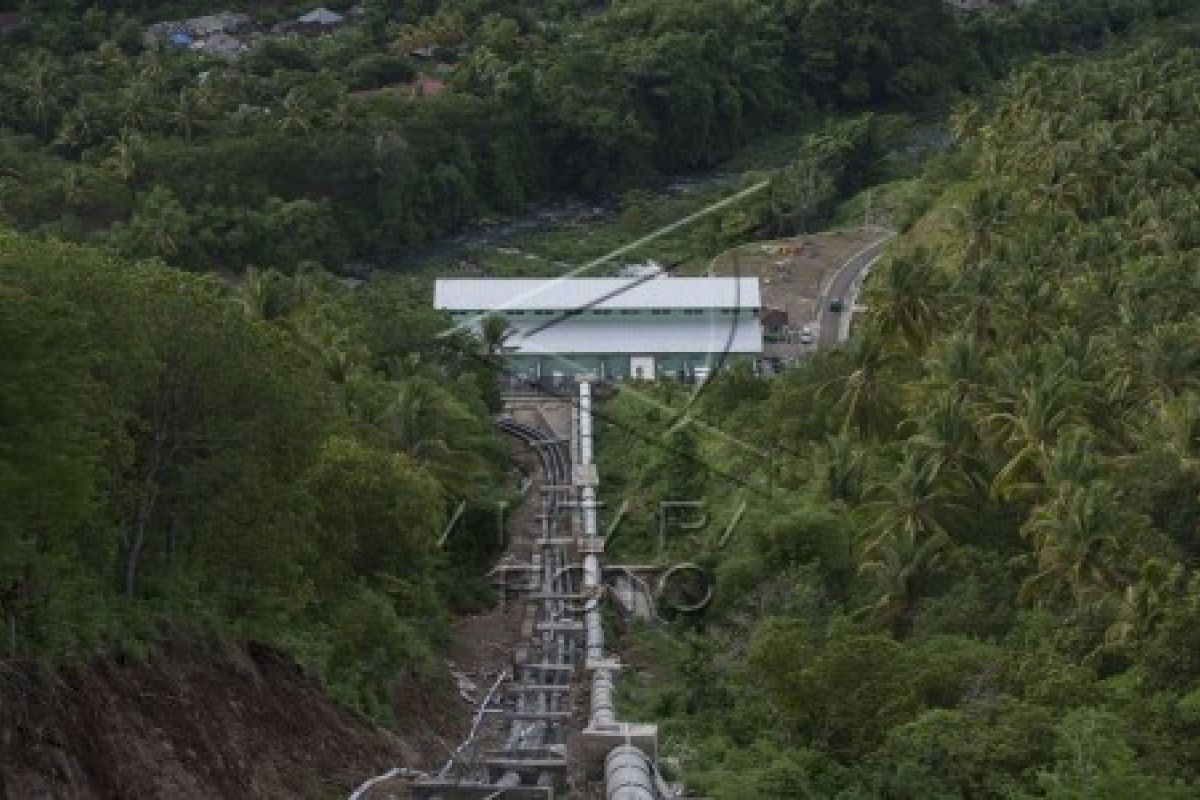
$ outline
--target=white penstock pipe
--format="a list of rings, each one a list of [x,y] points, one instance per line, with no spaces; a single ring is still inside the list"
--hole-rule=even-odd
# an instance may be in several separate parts
[[[630,744],[624,744],[618,746],[608,753],[605,762],[605,784],[607,800],[656,800],[657,794],[655,786],[654,771],[646,755],[638,748]]]
[[[585,598],[586,608],[584,615],[586,643],[586,657],[588,661],[595,662],[603,658],[604,641],[602,619],[599,604],[601,585],[601,570],[598,556],[594,554],[586,554],[583,560],[584,569],[583,594]]]
[[[593,450],[592,403],[591,384],[583,381],[580,385],[579,413],[580,421],[580,464],[593,464]]]
[[[616,725],[616,717],[613,698],[614,690],[614,679],[611,671],[606,669],[598,669],[593,672],[591,699],[592,710],[591,719],[592,725],[599,728],[610,727]]]
[[[582,504],[584,528],[584,536],[590,539],[594,539],[598,534],[597,507],[595,488],[591,486],[585,486],[582,491]]]

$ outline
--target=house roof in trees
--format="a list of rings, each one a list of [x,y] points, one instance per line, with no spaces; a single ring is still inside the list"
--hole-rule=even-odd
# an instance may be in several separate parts
[[[331,26],[341,24],[344,20],[344,16],[325,7],[320,7],[303,15],[296,20],[298,23],[308,25],[318,25]]]

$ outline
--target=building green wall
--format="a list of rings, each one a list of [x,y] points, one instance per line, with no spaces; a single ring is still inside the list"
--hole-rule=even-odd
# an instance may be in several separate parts
[[[509,355],[506,359],[514,376],[525,379],[562,377],[569,378],[584,374],[599,376],[608,379],[626,379],[631,377],[631,356],[627,354],[583,355],[569,357],[549,356]],[[727,368],[739,363],[753,362],[753,356],[746,354],[729,354],[722,360],[718,354],[704,353],[688,354],[646,354],[654,357],[656,373],[655,377],[673,378],[678,376],[691,377],[697,368],[706,369],[710,372],[721,365]]]

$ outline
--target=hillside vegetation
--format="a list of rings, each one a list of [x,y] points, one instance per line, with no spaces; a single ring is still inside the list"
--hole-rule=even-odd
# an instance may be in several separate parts
[[[697,790],[719,798],[1186,798],[1200,793],[1200,327],[1200,99],[1200,30],[1195,18],[1093,57],[1041,60],[1008,79],[989,102],[966,106],[955,116],[956,144],[920,181],[926,209],[868,280],[865,313],[846,348],[816,356],[770,385],[736,374],[709,385],[687,412],[703,424],[677,424],[689,397],[672,390],[621,393],[609,407],[598,440],[610,507],[629,499],[628,517],[615,548],[644,556],[651,548],[658,500],[704,499],[712,518],[708,533],[668,530],[665,558],[696,560],[715,574],[713,603],[701,614],[679,615],[669,633],[634,629],[624,641],[646,673],[623,707],[664,721],[665,743]],[[743,501],[747,509],[730,536],[722,535]]]
[[[502,498],[504,453],[491,429],[495,377],[466,336],[444,337],[441,315],[411,304],[407,286],[383,281],[355,293],[323,274],[252,274],[238,287],[150,264],[134,266],[79,247],[0,233],[0,336],[6,356],[0,361],[0,504],[0,611],[4,619],[3,652],[10,657],[83,662],[113,647],[134,651],[165,624],[175,633],[216,634],[277,644],[322,676],[343,702],[387,720],[395,680],[430,679],[439,665],[433,656],[446,634],[449,609],[469,609],[487,597],[480,577],[487,556],[497,548],[492,503]],[[472,508],[439,548],[450,513],[465,499]]]
[[[717,577],[713,604],[664,631],[633,631],[624,641],[630,658],[651,668],[621,707],[664,722],[664,743],[698,789],[718,797],[1194,797],[1200,790],[1200,317],[1197,81],[1200,38],[1191,0],[1046,0],[1000,14],[958,17],[940,0],[629,0],[617,3],[371,0],[352,22],[329,36],[265,40],[233,62],[143,44],[144,23],[205,10],[210,3],[26,3],[27,24],[0,39],[0,685],[52,687],[69,670],[128,660],[151,686],[161,672],[148,655],[162,644],[251,642],[265,664],[298,662],[347,708],[394,722],[399,692],[423,697],[442,680],[450,615],[486,606],[485,566],[500,550],[494,510],[514,489],[493,423],[498,367],[429,307],[427,280],[398,276],[342,281],[375,265],[402,271],[412,250],[481,219],[575,192],[602,199],[659,175],[717,168],[773,132],[804,137],[765,193],[663,245],[666,257],[696,260],[758,235],[781,236],[854,216],[865,201],[841,202],[882,179],[905,233],[867,286],[869,307],[847,349],[815,356],[776,382],[736,372],[710,384],[686,412],[727,432],[674,423],[687,398],[679,386],[623,391],[604,412],[601,471],[612,499],[633,500],[615,555],[648,555],[658,501],[706,497],[719,527],[746,501],[733,534],[696,543],[688,532],[669,532],[666,555],[697,561]],[[948,153],[931,144],[899,170],[894,138],[963,98]],[[624,209],[632,232],[671,212],[642,191]],[[19,751],[40,770],[40,727],[3,720]],[[443,76],[449,91],[425,97],[402,92],[418,74]],[[302,9],[285,3],[237,3],[270,22]],[[279,697],[313,695],[307,678]]]
[[[881,107],[918,108],[984,84],[1033,52],[1094,46],[1142,20],[1186,6],[1188,0],[1046,0],[1007,14],[959,19],[942,0],[731,2],[727,0],[640,0],[602,5],[544,2],[367,2],[364,15],[327,37],[268,38],[235,61],[143,44],[141,24],[200,10],[199,3],[89,3],[60,0],[33,6],[26,27],[6,37],[0,51],[0,220],[44,235],[103,243],[125,255],[152,256],[194,270],[241,271],[250,265],[292,272],[303,262],[358,272],[367,264],[401,268],[407,252],[489,214],[518,211],[532,200],[571,191],[602,195],[654,175],[712,167],[768,131],[797,126],[831,112]],[[450,92],[409,98],[402,89],[420,72],[443,76]],[[297,4],[244,4],[265,23],[282,17]],[[446,54],[441,63],[415,60],[412,53],[431,50]]]

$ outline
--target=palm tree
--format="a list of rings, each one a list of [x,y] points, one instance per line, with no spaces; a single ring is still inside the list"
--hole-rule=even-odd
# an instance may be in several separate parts
[[[83,171],[79,166],[70,166],[64,169],[62,177],[62,194],[64,208],[75,209],[83,206],[88,193]]]
[[[451,492],[460,497],[468,496],[471,484],[484,465],[481,442],[483,436],[478,419],[450,393],[426,376],[416,376],[399,382],[394,400],[377,421],[393,445],[424,465]]]
[[[912,351],[918,354],[924,350],[931,338],[939,316],[937,306],[943,282],[934,261],[927,251],[920,249],[914,252],[895,257],[874,279],[871,285],[868,302],[880,331],[885,335],[902,337]]]
[[[188,231],[189,221],[186,211],[168,188],[156,184],[139,205],[131,227],[137,232],[153,254],[164,259],[169,259],[177,255],[182,241]]]
[[[1098,648],[1097,652],[1125,649],[1135,645],[1156,627],[1163,617],[1165,607],[1171,596],[1186,586],[1186,571],[1181,564],[1170,564],[1158,558],[1152,558],[1143,565],[1137,582],[1127,586],[1118,603],[1114,620],[1105,633],[1105,643]]]
[[[883,338],[877,329],[869,326],[853,338],[846,354],[848,361],[846,374],[830,383],[840,385],[840,395],[836,405],[842,416],[840,431],[844,435],[852,429],[864,437],[881,436],[894,425],[896,399],[895,395],[896,387],[887,371],[895,358],[885,349]]]
[[[278,117],[278,125],[281,132],[288,133],[296,133],[309,134],[312,129],[312,114],[306,94],[298,88],[292,88],[281,102]]]
[[[143,131],[148,129],[149,114],[154,102],[151,88],[148,83],[140,79],[136,79],[120,91],[120,109],[119,118],[122,128],[131,131]]]
[[[1164,401],[1169,401],[1184,392],[1200,387],[1200,334],[1195,325],[1187,323],[1159,324],[1151,331],[1144,344],[1143,370],[1147,384],[1154,395]]]
[[[202,106],[201,99],[197,90],[185,86],[180,91],[174,108],[171,114],[171,118],[176,130],[183,135],[186,141],[191,141],[194,129],[200,120],[202,112]]]
[[[103,135],[101,115],[90,95],[83,95],[75,106],[64,117],[55,139],[55,144],[77,152],[82,152],[102,139]]]
[[[871,582],[875,602],[858,611],[858,615],[870,615],[887,625],[898,638],[906,635],[911,622],[911,611],[920,592],[920,581],[939,564],[944,540],[936,536],[924,536],[910,529],[901,529],[877,542],[860,566],[859,572]]]
[[[494,313],[489,313],[482,318],[480,326],[480,333],[485,352],[489,357],[502,351],[505,342],[514,332],[510,326],[508,321],[504,316]]]
[[[356,341],[347,328],[331,320],[317,309],[309,308],[309,313],[302,314],[292,320],[289,327],[295,334],[297,340],[313,362],[319,365],[332,382],[344,385],[358,369],[366,362],[368,355],[365,347]]]
[[[918,430],[906,443],[909,452],[925,463],[931,481],[937,481],[946,473],[951,480],[960,479],[979,492],[987,485],[984,476],[985,467],[979,456],[980,443],[972,418],[972,411],[963,394],[953,391],[942,391],[925,404],[925,411],[918,422]]]
[[[362,120],[357,104],[350,96],[344,85],[332,81],[329,85],[321,87],[321,96],[327,99],[323,100],[324,110],[320,117],[327,127],[336,130],[347,131],[354,130]]]
[[[206,80],[202,81],[195,90],[195,99],[198,112],[204,116],[209,118],[217,116],[223,110],[228,90],[228,85],[218,80],[210,73]]]
[[[128,129],[123,129],[120,135],[113,144],[112,150],[109,156],[105,161],[105,165],[124,182],[130,192],[131,198],[136,199],[136,188],[135,181],[139,171],[140,161],[144,146],[144,142],[141,136],[135,131]]]
[[[1001,231],[1013,214],[1009,196],[1002,191],[987,186],[974,190],[964,203],[954,207],[954,224],[962,240],[961,255],[963,265],[968,270],[976,265],[980,259],[993,253]]]
[[[1000,400],[1001,409],[985,417],[984,423],[993,429],[995,443],[1007,460],[995,476],[992,483],[993,492],[999,496],[1011,498],[1037,491],[1044,480],[1050,453],[1061,431],[1078,418],[1073,389],[1063,372],[1053,372],[1029,379],[1016,395]]]
[[[963,327],[978,341],[993,341],[996,336],[993,318],[993,309],[1003,290],[1000,262],[993,258],[984,258],[977,262],[972,268],[961,273],[956,280],[949,294],[956,304],[958,312],[963,315]]]
[[[1066,502],[1066,498],[1075,491],[1093,483],[1099,476],[1099,464],[1094,437],[1089,429],[1082,427],[1072,427],[1060,437],[1047,462],[1045,472],[1046,489],[1051,498],[1050,502],[1055,502],[1056,496],[1061,504]]]
[[[39,49],[26,60],[25,65],[23,82],[25,90],[24,107],[39,124],[44,139],[49,137],[50,122],[53,115],[59,108],[59,88],[61,84],[58,74],[57,60],[47,51]]]
[[[167,79],[169,68],[168,62],[163,52],[158,48],[147,48],[140,56],[138,60],[138,77],[153,89],[159,89]]]
[[[828,501],[842,504],[858,502],[863,496],[866,464],[864,451],[855,445],[848,437],[830,435],[825,442],[823,470],[826,494]]]
[[[963,510],[955,492],[941,484],[935,477],[930,460],[924,453],[910,452],[888,480],[873,486],[872,493],[879,498],[864,505],[863,510],[874,518],[869,529],[872,539],[866,548],[869,553],[894,537],[902,536],[914,541],[936,540],[944,545],[954,540],[947,527],[948,518]]]
[[[988,362],[986,354],[978,340],[964,333],[953,333],[939,339],[924,361],[927,385],[936,391],[946,392],[973,402],[977,400],[988,378]]]
[[[1113,586],[1118,578],[1108,563],[1108,549],[1125,527],[1133,523],[1131,517],[1122,511],[1118,494],[1105,483],[1097,481],[1070,490],[1064,502],[1056,502],[1036,507],[1021,530],[1033,544],[1035,553],[1023,560],[1034,569],[1022,586],[1022,598],[1052,598],[1063,589],[1068,589],[1077,607],[1083,607],[1092,596]]]
[[[1188,394],[1162,406],[1159,412],[1159,421],[1156,439],[1172,453],[1189,472],[1200,475],[1200,398],[1193,394]]]
[[[1060,317],[1054,311],[1054,305],[1061,300],[1061,289],[1049,280],[1045,271],[1036,263],[1026,262],[1025,269],[1021,270],[1003,297],[1003,309],[1005,313],[1003,328],[1012,341],[1026,343],[1033,341],[1043,331],[1045,320]]]

